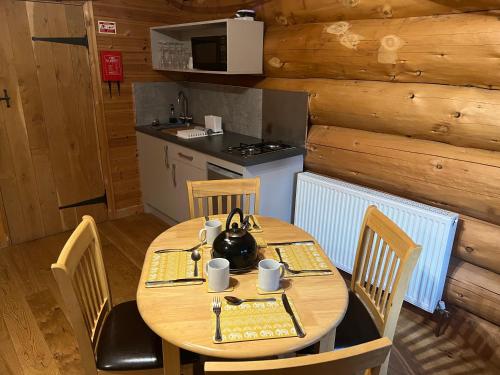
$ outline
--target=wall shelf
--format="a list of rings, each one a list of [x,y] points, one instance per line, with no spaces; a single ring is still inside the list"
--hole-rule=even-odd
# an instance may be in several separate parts
[[[250,21],[234,19],[220,19],[207,21],[154,27],[150,28],[151,38],[152,64],[155,70],[171,71],[195,73],[224,74],[262,74],[263,44],[264,23],[259,21]],[[170,43],[177,43],[191,54],[191,37],[202,36],[219,36],[224,34],[227,38],[227,71],[214,71],[174,67],[169,67],[162,63],[162,45]]]

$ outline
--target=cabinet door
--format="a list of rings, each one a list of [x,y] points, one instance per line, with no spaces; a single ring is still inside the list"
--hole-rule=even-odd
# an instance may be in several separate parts
[[[174,219],[179,222],[189,219],[189,211],[186,180],[205,180],[207,175],[206,168],[201,169],[190,164],[174,159],[172,164],[174,181],[173,182],[175,191],[175,195],[172,195],[175,200]]]
[[[168,144],[166,141],[141,133],[137,133],[141,185],[144,203],[149,205],[157,209],[163,213],[173,218],[174,189],[172,181],[172,165],[169,159],[169,153]]]

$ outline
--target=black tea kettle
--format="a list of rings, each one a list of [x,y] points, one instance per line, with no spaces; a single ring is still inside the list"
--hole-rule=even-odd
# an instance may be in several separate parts
[[[258,257],[256,240],[254,238],[246,229],[246,225],[243,219],[243,211],[239,208],[234,208],[230,213],[227,219],[225,231],[221,232],[215,239],[213,243],[213,258],[226,258],[230,263],[230,270],[243,270],[254,266]],[[231,224],[232,218],[237,212],[240,217],[240,224],[236,223]]]

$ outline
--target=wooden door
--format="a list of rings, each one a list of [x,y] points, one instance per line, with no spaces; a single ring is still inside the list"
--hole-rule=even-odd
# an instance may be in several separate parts
[[[88,213],[98,220],[106,219],[107,211],[104,203],[84,204],[88,201],[102,201],[105,191],[100,163],[91,81],[85,25],[82,4],[73,5],[9,0],[0,0],[0,96],[5,88],[10,98],[10,108],[5,101],[0,101],[0,190],[3,200],[6,222],[12,243],[17,243],[74,228],[82,214]]]

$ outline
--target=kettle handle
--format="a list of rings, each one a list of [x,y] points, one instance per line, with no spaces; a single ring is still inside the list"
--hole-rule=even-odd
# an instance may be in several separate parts
[[[232,219],[233,216],[237,213],[239,214],[240,218],[240,224],[243,223],[243,213],[241,209],[237,207],[234,207],[227,218],[226,223],[226,231],[228,231],[230,230],[230,226]]]

